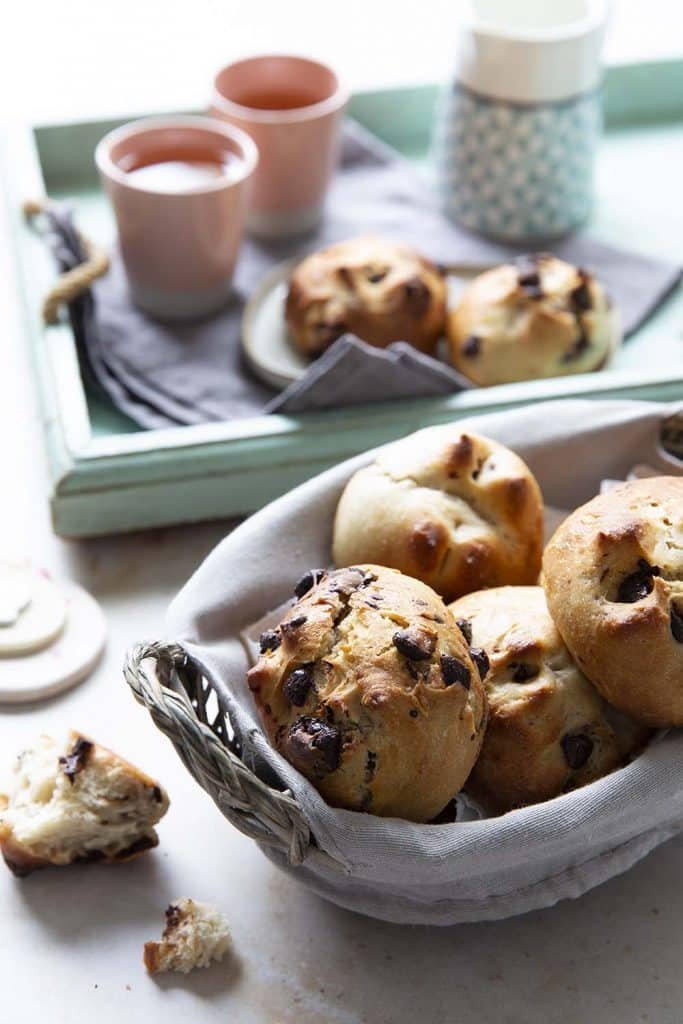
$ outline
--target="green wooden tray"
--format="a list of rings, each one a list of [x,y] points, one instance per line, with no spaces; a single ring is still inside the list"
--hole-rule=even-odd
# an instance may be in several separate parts
[[[120,120],[30,127],[5,131],[2,144],[3,185],[19,263],[27,336],[34,352],[52,484],[50,499],[55,530],[64,537],[88,536],[248,513],[336,461],[428,424],[540,400],[567,397],[637,397],[666,401],[683,398],[683,297],[679,290],[622,350],[612,368],[598,373],[477,390],[448,398],[377,404],[294,417],[275,415],[189,427],[143,431],[112,407],[84,391],[71,332],[66,323],[44,329],[39,316],[40,300],[52,282],[56,271],[43,243],[24,225],[20,209],[23,198],[45,195],[74,200],[80,226],[93,237],[105,241],[112,233],[110,214],[97,183],[92,157],[96,141]],[[600,155],[596,214],[590,229],[599,238],[666,258],[680,257],[680,233],[673,232],[671,219],[680,202],[680,168],[674,154],[683,141],[683,61],[615,67],[607,72],[605,94],[606,134]],[[427,161],[436,86],[357,94],[350,112],[375,133],[416,161]]]

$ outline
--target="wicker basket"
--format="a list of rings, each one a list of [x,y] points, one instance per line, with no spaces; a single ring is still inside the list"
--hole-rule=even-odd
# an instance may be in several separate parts
[[[241,761],[241,745],[218,692],[212,688],[184,649],[177,644],[139,643],[130,650],[124,664],[124,676],[138,701],[147,707],[156,726],[171,740],[183,763],[203,789],[207,791],[226,818],[245,835],[282,853],[291,865],[303,863],[311,842],[310,828],[291,793],[273,787],[262,781]]]
[[[320,894],[354,910],[395,921],[442,924],[505,917],[577,895],[630,866],[659,843],[677,832],[683,822],[683,733],[675,731],[654,744],[631,765],[574,793],[495,819],[466,823],[454,841],[451,826],[424,826],[329,808],[291,766],[279,764],[252,717],[245,727],[246,698],[229,689],[221,693],[226,680],[211,659],[211,637],[205,650],[201,636],[178,643],[139,643],[129,652],[123,672],[137,699],[146,706],[158,728],[170,739],[184,764],[232,825],[256,841],[269,858]],[[662,407],[638,403],[553,403],[549,448],[540,443],[550,418],[546,407],[487,416],[470,427],[506,440],[539,471],[554,479],[557,504],[571,486],[583,501],[603,475],[622,473],[627,465],[663,455],[661,471],[680,472],[681,416],[662,423]],[[289,546],[296,547],[302,514],[328,518],[346,479],[364,461],[360,457],[327,472],[259,512],[225,540],[182,592],[198,621],[206,619],[209,588],[219,593],[232,581],[232,595],[221,605],[221,616],[247,602],[250,617],[229,626],[237,635],[269,609],[262,606],[264,589],[241,577],[250,546],[261,554],[269,546],[279,562],[272,572],[273,604],[283,599],[301,567]],[[593,466],[591,479],[564,481],[559,455],[563,442],[557,416],[581,427]],[[306,551],[318,565],[330,541],[321,526],[316,551]],[[608,453],[613,433],[622,448],[613,461]],[[194,629],[187,621],[175,635],[192,638]],[[241,722],[243,743],[235,729],[235,713]]]

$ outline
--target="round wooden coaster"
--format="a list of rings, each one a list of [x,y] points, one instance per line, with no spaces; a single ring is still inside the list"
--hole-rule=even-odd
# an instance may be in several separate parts
[[[0,563],[0,658],[30,654],[52,643],[64,628],[67,611],[67,602],[65,592],[39,569],[24,563]]]
[[[68,583],[58,587],[65,604],[64,626],[51,644],[29,654],[0,658],[0,703],[22,703],[51,697],[81,682],[91,673],[103,652],[106,636],[106,624],[102,610],[93,597],[76,584]]]

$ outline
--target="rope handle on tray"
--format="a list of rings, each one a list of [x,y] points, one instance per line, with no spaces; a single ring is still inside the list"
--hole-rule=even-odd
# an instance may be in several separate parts
[[[58,323],[60,306],[71,302],[85,292],[95,280],[104,275],[109,267],[109,259],[106,253],[78,230],[74,228],[86,257],[85,261],[72,269],[63,273],[49,290],[42,303],[41,312],[44,323],[53,324]],[[49,210],[49,203],[39,200],[26,200],[23,205],[24,216],[30,221]]]
[[[124,666],[124,675],[137,700],[146,706],[158,728],[171,740],[188,770],[213,799],[226,818],[244,834],[283,853],[292,865],[303,863],[310,847],[310,830],[297,803],[289,791],[281,791],[268,785],[256,776],[240,759],[237,743],[229,738],[227,712],[221,708],[213,721],[209,721],[207,708],[208,698],[212,691],[198,667],[180,645],[154,642],[136,644],[127,654]]]

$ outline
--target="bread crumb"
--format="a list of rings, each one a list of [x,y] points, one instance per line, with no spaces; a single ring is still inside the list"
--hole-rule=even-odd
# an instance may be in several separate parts
[[[186,897],[173,902],[166,910],[166,923],[160,942],[147,942],[144,947],[143,962],[150,973],[169,971],[188,973],[196,967],[208,967],[212,961],[220,961],[232,943],[228,924],[222,913],[212,906]]]

